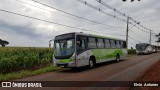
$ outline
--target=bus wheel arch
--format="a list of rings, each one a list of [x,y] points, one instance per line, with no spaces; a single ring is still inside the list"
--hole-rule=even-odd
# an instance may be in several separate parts
[[[94,67],[96,63],[96,59],[95,56],[91,55],[93,56],[90,56],[89,61],[89,67],[92,68]]]

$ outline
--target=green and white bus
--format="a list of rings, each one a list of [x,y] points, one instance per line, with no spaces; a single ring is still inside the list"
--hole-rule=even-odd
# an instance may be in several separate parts
[[[69,33],[56,36],[54,40],[54,65],[61,67],[69,67],[71,68],[84,66],[89,65],[91,68],[95,66],[95,64],[113,60],[115,60],[119,61],[120,59],[124,59],[127,55],[126,41],[119,39],[95,35],[82,33],[83,32],[72,32],[74,33]]]

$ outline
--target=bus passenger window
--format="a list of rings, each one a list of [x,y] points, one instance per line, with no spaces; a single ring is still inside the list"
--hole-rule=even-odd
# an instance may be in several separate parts
[[[127,48],[126,43],[125,41],[121,41],[121,48]]]
[[[105,48],[110,48],[110,41],[107,39],[105,39]]]
[[[100,48],[104,48],[104,44],[103,39],[97,39],[98,43],[97,41],[97,47]]]
[[[122,47],[120,45],[120,42],[118,41],[116,41],[116,47],[118,48]]]
[[[88,40],[88,48],[97,48],[96,43],[96,42],[95,38],[89,37]]]
[[[115,40],[110,40],[111,44],[111,48],[116,48]]]

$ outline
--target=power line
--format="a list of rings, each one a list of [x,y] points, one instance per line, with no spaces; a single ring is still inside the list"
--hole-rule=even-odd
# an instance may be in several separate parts
[[[127,21],[122,19],[121,19],[114,15],[109,14],[102,10],[103,9],[98,8],[87,2],[82,0],[76,0],[90,7],[103,13],[107,15],[122,21]],[[121,15],[125,15],[123,16],[128,17],[127,15],[120,12],[116,9],[111,7],[112,6],[108,6],[109,8],[121,14]],[[136,26],[139,30],[144,31],[142,32],[151,33],[149,32],[148,32]],[[136,22],[137,25],[138,22],[134,20],[130,17],[128,18],[130,19],[135,22]],[[102,4],[102,1],[100,0],[95,0],[97,1],[101,1]],[[129,24],[133,25],[130,21]],[[142,25],[141,26],[144,28]],[[106,5],[108,5],[107,3]],[[103,3],[104,5],[104,2]],[[139,25],[139,24],[138,23],[138,25]]]
[[[85,18],[72,14],[62,10],[52,7],[43,3],[39,2],[35,0],[30,0],[36,2],[37,3],[48,7],[59,11],[67,14],[78,18],[92,22],[99,24],[105,25],[107,24],[100,23],[95,21],[89,20]],[[114,15],[109,14],[99,8],[96,7],[91,4],[90,4],[87,2],[82,0],[78,0],[76,1],[80,1],[80,2],[85,4],[86,5],[87,5],[92,8],[101,12],[107,15],[115,18],[122,21],[127,21],[125,20],[124,20],[120,18],[119,18]],[[109,6],[111,9],[120,14],[126,17],[127,17],[127,15],[121,12],[116,9],[111,7],[112,6]],[[144,32],[148,33],[150,32],[147,32],[144,30],[138,27],[137,26],[138,29]],[[130,17],[131,20],[135,22],[137,21],[135,21]],[[123,29],[125,28],[117,27],[115,28],[119,28]],[[129,24],[132,24],[130,21]],[[119,35],[122,36],[126,36],[124,35]],[[113,27],[112,25],[111,27]],[[103,3],[104,5],[104,2]]]
[[[86,1],[80,0],[76,0],[90,7],[91,8],[92,8],[102,13],[104,13],[104,14],[116,19],[122,21],[126,22],[126,20],[124,19],[122,19],[118,17],[115,15],[110,14],[102,10],[102,9],[95,6],[91,4]]]
[[[140,28],[137,26],[135,26],[136,28],[146,33],[150,33],[150,32]]]
[[[36,20],[45,22],[50,23],[61,26],[72,28],[81,30],[86,31],[94,32],[106,34],[114,35],[125,36],[125,35],[120,34],[116,34],[106,33],[95,31],[82,28],[80,28],[72,26],[61,24],[49,21],[42,19],[37,18],[25,15],[13,12],[1,9],[0,10],[0,11],[12,14],[24,17]]]
[[[130,21],[131,20],[140,26],[144,29],[149,31],[151,30],[147,28],[142,25],[138,24],[138,22],[132,18],[130,17],[128,16],[130,15],[126,15],[126,14],[119,11],[115,8],[109,5],[101,0],[94,0],[96,1],[103,5],[104,6],[108,8],[121,15],[125,17],[129,17]],[[152,29],[152,31],[153,31],[153,30]]]
[[[140,28],[141,27],[139,27],[135,25],[130,22],[129,24],[133,25],[133,26],[142,31],[146,33],[150,33],[150,32]],[[130,29],[129,28],[129,30],[130,30]]]
[[[129,38],[137,42],[141,43],[141,42],[133,38],[128,35]]]
[[[39,7],[28,3],[24,2],[20,0],[15,0],[17,1],[24,4],[34,7],[38,8],[42,10],[52,12],[52,13],[60,15],[66,17],[71,18],[65,15],[61,14],[60,14],[50,10]]]
[[[139,35],[132,30],[130,30],[131,32],[135,34],[135,35],[140,37],[144,39],[145,39],[145,38]]]
[[[90,20],[86,18],[81,17],[71,13],[67,12],[63,10],[61,10],[59,9],[48,5],[35,0],[30,0],[34,2],[42,5],[50,8],[58,11],[66,14],[74,17],[88,21],[94,23],[103,25],[109,27],[121,29],[126,29],[124,28],[115,26],[109,25],[102,23],[91,20]],[[18,0],[18,1],[19,1],[20,0]]]
[[[101,0],[95,0],[98,2],[108,8],[114,11],[115,12],[116,12],[123,16],[128,17],[128,15],[126,15],[126,14],[119,11],[115,8],[114,8],[111,6],[107,4]]]
[[[107,4],[101,0],[95,0],[104,6],[114,11],[115,12],[116,12],[121,15],[125,17],[127,17],[128,20],[131,20],[136,23],[133,27],[135,26],[136,27],[140,30],[147,33],[150,33],[150,43],[151,41],[151,34],[153,34],[154,34],[153,30],[147,28],[142,25],[138,24],[140,23],[138,22],[127,15],[126,14],[119,11],[111,6]],[[129,36],[128,35],[127,33],[127,37],[128,37],[138,42],[141,42]],[[131,22],[127,22],[127,26],[129,24],[133,24]],[[138,25],[142,27],[143,29],[140,28],[135,25]],[[135,34],[137,33],[132,32]],[[128,42],[128,41],[126,38],[127,42]],[[144,29],[145,29],[145,30],[144,31]],[[129,31],[129,30],[128,29],[128,31]],[[152,33],[152,32],[153,32],[153,33]]]

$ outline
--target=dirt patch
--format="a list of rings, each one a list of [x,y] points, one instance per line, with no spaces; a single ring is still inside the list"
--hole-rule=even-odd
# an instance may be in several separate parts
[[[152,66],[150,70],[148,70],[148,72],[141,77],[143,78],[139,80],[144,81],[160,81],[160,59],[159,62],[158,62]],[[141,90],[160,90],[160,87],[156,88],[157,87],[141,87]]]
[[[160,59],[159,62],[158,62],[151,67],[138,81],[160,81]],[[160,86],[158,87],[135,87],[129,90],[160,90]]]
[[[142,77],[141,81],[160,81],[160,59],[159,62],[158,62],[152,66],[150,70],[148,70],[148,72],[144,75]]]

